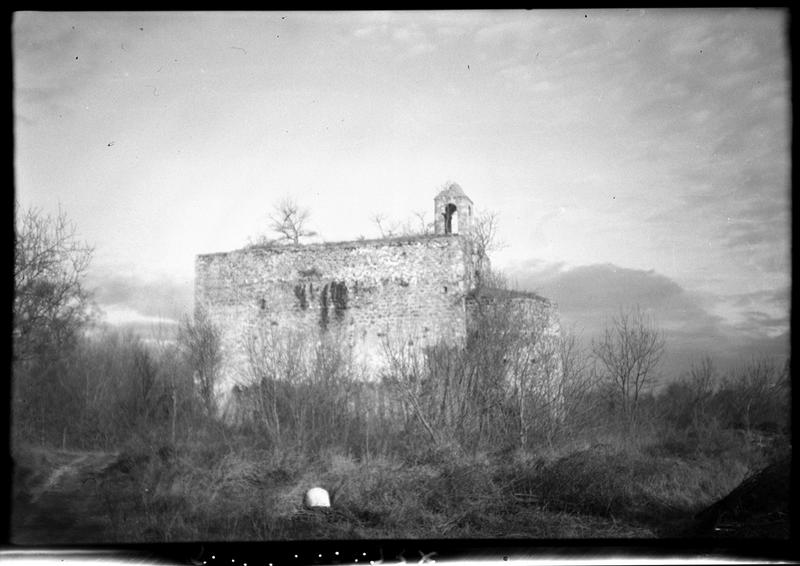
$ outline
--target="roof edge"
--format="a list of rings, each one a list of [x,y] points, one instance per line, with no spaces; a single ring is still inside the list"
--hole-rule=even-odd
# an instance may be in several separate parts
[[[398,246],[436,240],[442,241],[449,240],[459,241],[466,238],[461,234],[421,234],[419,235],[403,236],[323,242],[304,244],[283,244],[277,243],[273,245],[253,245],[227,251],[198,254],[196,257],[205,257],[226,255],[236,253],[245,253],[257,251],[276,252],[288,252],[349,247],[369,247]]]

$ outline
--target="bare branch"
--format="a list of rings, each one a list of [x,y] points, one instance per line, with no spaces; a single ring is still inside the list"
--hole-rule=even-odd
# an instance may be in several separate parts
[[[656,328],[653,321],[637,307],[630,309],[621,309],[618,315],[614,317],[601,338],[593,342],[593,352],[605,370],[605,378],[614,385],[620,397],[624,415],[630,425],[635,424],[639,398],[643,390],[655,380],[655,370],[664,352],[665,342],[662,332]]]
[[[380,233],[381,238],[392,237],[394,234],[394,227],[388,227],[384,225],[386,221],[386,215],[382,213],[374,213],[371,218],[371,219],[376,225]]]
[[[497,283],[488,280],[492,278],[491,271],[491,265],[489,256],[490,252],[501,249],[506,245],[497,239],[498,221],[498,216],[496,212],[488,211],[484,211],[476,216],[473,220],[470,232],[468,237],[471,243],[473,255],[475,259],[475,266],[480,278],[477,282],[479,286],[484,285],[494,286]]]
[[[31,209],[21,215],[17,209],[14,274],[15,287],[14,310],[14,359],[23,360],[50,353],[56,354],[75,338],[78,331],[90,318],[89,293],[83,288],[83,280],[89,265],[93,251],[91,247],[77,240],[75,227],[61,209],[56,216],[45,215],[39,210]]]
[[[418,233],[422,235],[428,235],[434,233],[434,221],[427,221],[427,211],[414,211],[412,214],[417,220],[419,224]]]

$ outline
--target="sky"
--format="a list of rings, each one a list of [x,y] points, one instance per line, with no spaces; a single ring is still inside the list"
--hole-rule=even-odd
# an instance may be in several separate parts
[[[195,255],[237,249],[268,231],[273,204],[288,196],[311,210],[309,225],[325,242],[379,236],[375,214],[400,225],[421,211],[432,221],[434,195],[448,181],[458,182],[477,208],[497,214],[501,246],[492,262],[516,287],[539,292],[558,303],[563,326],[590,341],[621,308],[639,304],[665,331],[670,372],[706,353],[731,364],[749,356],[788,356],[791,275],[790,76],[787,10],[774,9],[327,12],[17,12],[13,22],[15,191],[19,207],[66,213],[95,252],[88,279],[107,321],[118,326],[172,324],[192,308]]]

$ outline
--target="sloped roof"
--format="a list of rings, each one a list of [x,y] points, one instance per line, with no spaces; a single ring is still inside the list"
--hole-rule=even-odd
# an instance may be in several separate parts
[[[452,198],[454,197],[463,198],[471,202],[472,202],[470,198],[466,195],[461,187],[457,183],[453,182],[443,189],[437,194],[436,199],[445,198]]]

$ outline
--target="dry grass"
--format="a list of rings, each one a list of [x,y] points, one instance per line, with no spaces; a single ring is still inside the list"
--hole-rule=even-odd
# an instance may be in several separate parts
[[[771,454],[763,443],[728,445],[699,443],[696,438],[642,438],[633,444],[616,436],[574,442],[538,454],[466,455],[452,447],[430,452],[412,462],[397,457],[381,456],[362,461],[332,449],[312,458],[288,449],[265,449],[238,439],[212,436],[173,447],[148,441],[131,442],[118,454],[96,454],[25,450],[14,456],[22,466],[15,479],[15,493],[28,502],[17,509],[12,540],[32,544],[45,533],[49,542],[138,542],[159,541],[399,538],[520,538],[648,538],[662,535],[725,495]],[[332,509],[312,511],[302,508],[303,493],[312,486],[326,487],[332,495]],[[49,518],[66,516],[77,524],[72,528]],[[89,526],[80,524],[88,517],[94,518]],[[30,495],[39,494],[33,504]]]

